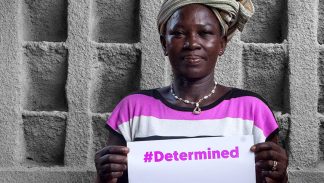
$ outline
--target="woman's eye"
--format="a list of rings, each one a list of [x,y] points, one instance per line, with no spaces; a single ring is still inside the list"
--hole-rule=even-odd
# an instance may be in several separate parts
[[[183,35],[184,33],[180,31],[174,31],[170,34],[178,37]]]
[[[201,31],[199,34],[203,36],[209,35],[213,35],[213,32],[209,31]]]

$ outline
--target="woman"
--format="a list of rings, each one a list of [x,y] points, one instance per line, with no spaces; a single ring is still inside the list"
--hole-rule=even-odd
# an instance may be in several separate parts
[[[254,135],[255,145],[250,148],[255,154],[257,182],[287,182],[286,168],[288,163],[286,151],[278,145],[278,126],[270,109],[257,94],[250,92],[217,84],[214,77],[214,70],[218,56],[223,55],[227,43],[236,29],[242,30],[244,25],[253,12],[253,6],[251,0],[229,0],[225,1],[219,0],[200,1],[186,0],[167,0],[162,6],[158,19],[158,25],[164,54],[169,57],[174,77],[173,83],[169,86],[163,88],[143,91],[129,95],[118,104],[107,122],[110,133],[108,141],[108,146],[97,152],[95,161],[98,175],[97,182],[127,182],[127,154],[130,150],[126,147],[126,141],[149,140],[209,136],[244,135]]]

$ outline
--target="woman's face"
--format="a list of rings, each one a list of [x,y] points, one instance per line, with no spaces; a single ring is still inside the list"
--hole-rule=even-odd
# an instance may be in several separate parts
[[[214,69],[218,56],[223,54],[226,44],[226,37],[222,35],[220,24],[214,13],[208,8],[202,5],[196,4],[192,4],[183,7],[175,12],[168,21],[165,28],[165,35],[160,37],[165,53],[169,58],[175,75],[189,79],[200,79],[214,74]]]

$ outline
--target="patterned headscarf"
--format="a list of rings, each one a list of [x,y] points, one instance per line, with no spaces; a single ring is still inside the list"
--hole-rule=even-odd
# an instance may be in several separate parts
[[[162,35],[164,32],[165,26],[170,17],[180,8],[186,5],[193,4],[202,4],[209,7],[214,12],[220,23],[222,30],[222,35],[226,35],[228,42],[232,38],[236,29],[242,31],[245,24],[254,12],[254,7],[251,0],[166,0],[163,4],[160,10],[158,17],[158,22],[159,33]]]

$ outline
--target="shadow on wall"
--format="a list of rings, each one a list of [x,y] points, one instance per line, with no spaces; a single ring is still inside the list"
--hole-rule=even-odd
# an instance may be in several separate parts
[[[245,45],[243,52],[244,79],[244,88],[252,91],[256,92],[266,99],[269,103],[271,108],[275,111],[280,111],[284,113],[289,112],[288,95],[289,82],[288,81],[288,58],[282,45],[271,45],[266,48],[260,45],[253,44],[251,45]]]
[[[324,49],[322,49],[319,54],[319,65],[318,69],[319,83],[319,93],[318,108],[318,112],[322,115],[324,116]],[[324,118],[323,116],[320,120],[320,128],[319,132],[320,142],[320,159],[324,161]],[[323,2],[322,4],[324,4]],[[323,7],[324,9],[324,6]]]
[[[37,44],[29,44],[24,47],[23,64],[25,65],[26,71],[24,81],[24,88],[23,109],[30,111],[67,111],[67,105],[65,87],[67,76],[67,71],[68,67],[67,60],[67,50],[61,45],[53,45],[45,43],[41,43]]]
[[[139,41],[139,0],[92,0],[91,9],[91,39],[96,42],[115,43],[135,43]]]
[[[62,116],[63,117],[53,116],[39,115],[37,116],[23,116],[24,135],[26,144],[26,159],[28,166],[43,166],[64,165],[64,150],[65,146],[66,126],[66,118]]]
[[[95,152],[106,146],[106,143],[108,139],[108,135],[106,125],[107,116],[103,115],[105,116],[93,116],[92,119],[92,126],[94,137],[94,141],[93,139],[94,144],[93,148],[93,152]]]
[[[318,29],[318,40],[319,44],[324,44],[324,33],[323,35],[324,31],[324,1],[319,0],[319,12],[318,10],[319,14]]]
[[[39,41],[60,42],[64,42],[67,38],[67,8],[68,4],[67,0],[54,0],[56,1],[50,0],[23,0],[22,4],[23,22],[23,39],[26,41]]]
[[[90,107],[92,112],[96,113],[100,113],[111,112],[117,103],[126,95],[132,92],[139,90],[140,76],[140,53],[135,50],[121,50],[117,48],[115,49],[106,50],[105,48],[98,48],[98,58],[93,65],[91,71],[92,75],[91,90],[91,102]]]
[[[324,161],[324,119],[323,117],[320,121],[320,128],[319,132],[320,142],[320,160],[323,161]]]
[[[255,7],[256,12],[255,13],[245,26],[243,32],[241,36],[242,41],[248,43],[281,43],[287,36],[287,15],[284,13],[287,12],[287,0],[257,0],[253,2]]]

